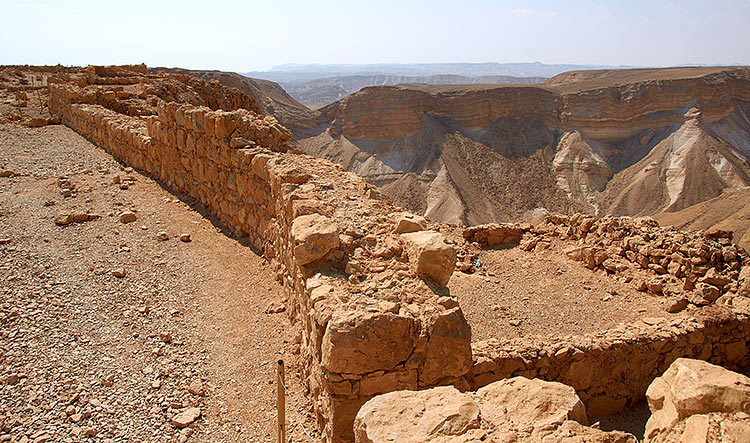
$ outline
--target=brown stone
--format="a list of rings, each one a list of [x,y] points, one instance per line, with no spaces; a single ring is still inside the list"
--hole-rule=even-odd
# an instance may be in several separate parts
[[[170,420],[172,425],[178,428],[183,428],[188,426],[191,424],[201,416],[201,412],[200,408],[194,408],[188,408],[174,416]]]
[[[73,223],[74,219],[73,220],[73,215],[70,213],[59,213],[55,215],[54,219],[54,223],[60,226],[64,226]]]
[[[120,214],[119,219],[120,222],[125,224],[133,222],[137,220],[137,218],[136,214],[130,211],[125,211]]]
[[[479,428],[479,408],[470,395],[461,393],[453,387],[438,387],[422,391],[398,391],[378,396],[367,402],[357,413],[354,423],[355,442],[360,443],[377,443],[396,442],[411,443],[434,442],[471,442],[472,438],[466,435],[469,430]]]
[[[646,394],[652,415],[647,424],[645,434],[646,441],[694,441],[683,439],[701,433],[700,418],[692,419],[692,423],[688,423],[692,417],[716,413],[732,415],[740,411],[744,412],[750,400],[750,378],[700,360],[678,358],[664,374],[653,381],[649,387]],[[683,421],[683,426],[678,425]]]
[[[406,245],[406,249],[412,268],[419,276],[427,279],[444,286],[447,285],[454,270],[457,256],[456,249],[453,245],[449,243],[443,234],[433,231],[421,231],[401,235]]]
[[[328,371],[338,373],[363,374],[381,370],[389,370],[405,360],[412,354],[417,337],[417,326],[414,318],[390,313],[365,313],[336,311],[328,322],[322,342],[321,364]]]
[[[417,215],[405,213],[400,213],[397,218],[395,230],[396,233],[407,233],[421,231],[425,229],[427,224],[425,218]]]
[[[319,214],[310,214],[297,217],[292,224],[291,233],[294,243],[294,255],[299,264],[305,265],[322,258],[339,245],[338,229],[328,218]]]

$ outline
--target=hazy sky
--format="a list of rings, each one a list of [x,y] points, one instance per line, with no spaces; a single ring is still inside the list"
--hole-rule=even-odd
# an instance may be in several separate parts
[[[160,1],[156,0],[100,1],[10,1],[0,0],[0,64],[60,64],[68,65],[144,63],[148,65],[237,71],[264,70],[282,63],[393,63],[462,62],[527,62],[653,66],[691,64],[750,64],[750,0],[659,0],[579,1],[399,0],[344,1],[322,0],[294,1],[274,0],[252,1]]]

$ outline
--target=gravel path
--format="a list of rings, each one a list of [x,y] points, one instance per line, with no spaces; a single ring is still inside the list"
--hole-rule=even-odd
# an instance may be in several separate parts
[[[267,305],[281,301],[285,291],[275,282],[271,266],[242,243],[224,234],[216,225],[189,206],[190,200],[167,192],[155,182],[117,163],[111,156],[61,125],[29,130],[4,123],[0,127],[0,170],[13,170],[21,176],[0,178],[0,379],[0,441],[23,442],[170,442],[174,441],[263,442],[275,439],[275,362],[282,357],[287,362],[287,380],[308,428],[314,428],[310,405],[297,374],[298,361],[295,328],[284,314],[265,314]],[[98,214],[95,220],[61,226],[54,224],[54,217],[61,212]],[[199,407],[201,416],[182,430],[173,422],[178,413]],[[297,425],[288,419],[291,441],[307,441]],[[120,223],[119,214],[130,211],[138,218],[128,224]],[[190,242],[180,241],[179,234],[190,234]],[[111,271],[122,270],[126,275],[119,279]],[[168,240],[156,240],[159,233],[166,232]]]

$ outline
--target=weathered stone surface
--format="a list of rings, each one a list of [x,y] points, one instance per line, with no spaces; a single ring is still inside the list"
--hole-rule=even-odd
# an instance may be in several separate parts
[[[467,435],[467,431],[479,428],[479,407],[468,394],[463,394],[453,387],[438,387],[423,391],[398,391],[378,396],[367,402],[358,412],[354,422],[355,442],[360,443],[401,442],[405,443],[432,442],[465,442],[474,441],[473,436]]]
[[[465,229],[463,233],[463,237],[468,240],[477,242],[484,246],[492,246],[505,243],[518,242],[523,234],[531,229],[531,226],[527,224],[517,224],[505,223],[497,224],[496,223],[476,226]]]
[[[645,441],[652,442],[683,441],[707,441],[704,437],[710,432],[715,435],[721,430],[710,429],[716,427],[707,415],[715,417],[719,414],[724,415],[729,420],[735,420],[735,413],[745,414],[745,425],[749,424],[747,417],[750,400],[750,378],[700,360],[678,358],[664,374],[653,381],[647,390],[647,398],[652,415],[646,425]]]
[[[427,345],[423,365],[420,371],[419,377],[421,385],[431,385],[446,377],[459,377],[465,374],[470,370],[472,365],[471,352],[471,329],[460,308],[456,307],[438,315],[429,326],[429,341]]]
[[[416,392],[410,391],[399,391],[375,397],[363,405],[354,421],[355,442],[467,442],[477,443],[481,441],[530,443],[545,442],[590,443],[637,443],[632,435],[621,432],[605,432],[585,425],[586,417],[584,406],[572,388],[558,383],[518,377],[496,382],[472,394],[462,394],[453,387],[441,387]]]
[[[125,224],[133,222],[137,220],[137,218],[136,214],[130,211],[125,211],[120,214],[119,218],[120,222]]]
[[[587,424],[585,407],[572,387],[559,383],[521,377],[516,377],[493,383],[478,390],[477,395],[482,412],[482,419],[492,426],[496,432],[514,433],[519,437],[531,437],[538,441],[558,427],[567,420],[572,420],[583,424]]]
[[[306,265],[323,257],[338,246],[339,242],[338,231],[337,227],[326,217],[319,214],[311,214],[298,217],[294,220],[291,231],[294,242],[294,255],[300,265]]]
[[[395,230],[396,233],[407,233],[421,231],[426,228],[427,223],[424,217],[417,215],[405,213],[400,213],[402,214],[398,214]]]
[[[188,426],[191,424],[201,416],[201,412],[200,408],[187,408],[187,409],[179,413],[171,418],[172,425],[178,428],[183,428]]]
[[[398,364],[407,360],[413,351],[417,336],[417,326],[413,318],[390,313],[335,312],[328,322],[322,344],[322,367],[331,372],[357,374],[363,374],[379,370],[391,370]]]
[[[447,285],[454,270],[457,256],[456,248],[448,242],[443,234],[433,231],[422,231],[412,233],[402,234],[402,238],[405,242],[407,251],[412,268],[419,276],[425,278],[441,285]]]
[[[594,428],[583,425],[575,421],[567,420],[555,429],[553,433],[545,437],[543,443],[637,443],[637,439],[633,435],[618,431],[613,431],[607,432]]]

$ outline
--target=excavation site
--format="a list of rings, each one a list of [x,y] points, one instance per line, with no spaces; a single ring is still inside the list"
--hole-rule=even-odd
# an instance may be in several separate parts
[[[316,94],[317,108],[302,104],[274,82],[227,72],[161,68],[141,65],[84,66],[0,66],[0,436],[2,442],[313,442],[750,442],[750,184],[750,67],[709,67],[581,70],[521,83],[453,84],[400,83],[369,86],[327,104]]]

